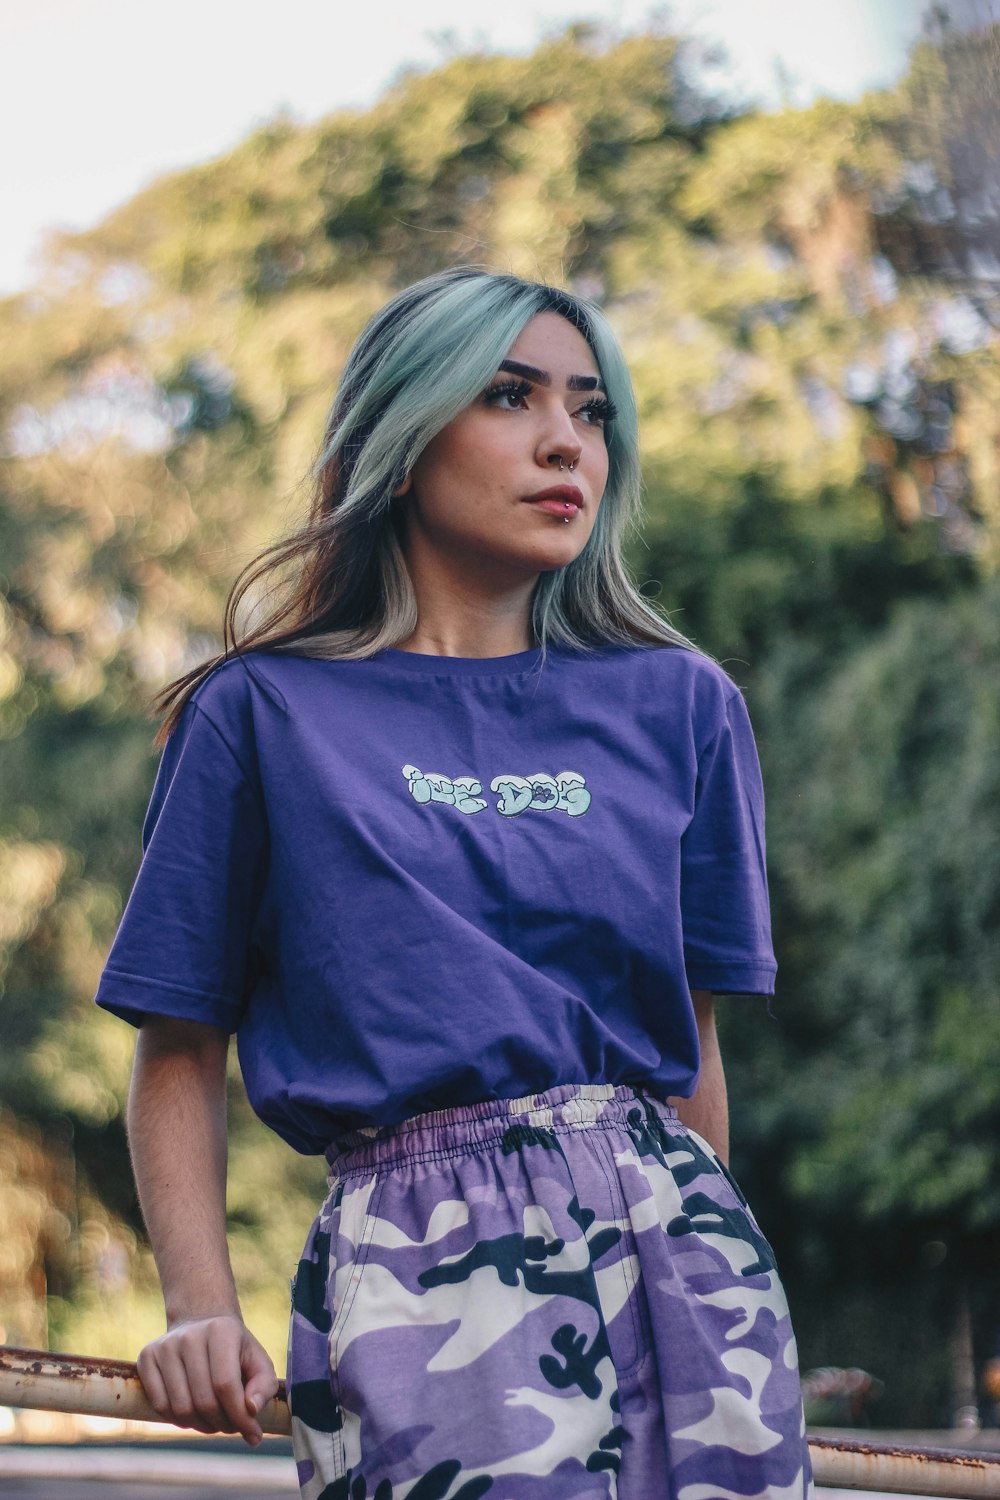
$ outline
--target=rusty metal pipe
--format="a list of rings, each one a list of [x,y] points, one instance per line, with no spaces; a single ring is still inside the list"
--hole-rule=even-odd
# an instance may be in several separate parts
[[[941,1497],[951,1500],[972,1500],[976,1497],[1000,1497],[1000,1455],[974,1451],[883,1443],[811,1438],[809,1444],[816,1485],[834,1488]]]
[[[973,1496],[1000,1500],[1000,1455],[945,1449],[814,1438],[808,1441],[817,1486],[973,1500]],[[157,1422],[166,1422],[147,1402],[134,1363],[0,1346],[0,1405]],[[291,1428],[283,1381],[276,1397],[264,1407],[257,1420],[266,1434],[287,1435]]]
[[[66,1355],[36,1350],[0,1346],[0,1405],[170,1424],[148,1403],[134,1363],[108,1359]],[[284,1382],[280,1382],[277,1396],[263,1407],[257,1418],[263,1432],[274,1435],[287,1435],[290,1431],[290,1414],[286,1403]]]

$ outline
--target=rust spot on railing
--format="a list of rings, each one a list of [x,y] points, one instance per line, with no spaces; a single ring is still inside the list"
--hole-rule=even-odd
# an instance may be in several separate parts
[[[973,1468],[987,1469],[1000,1467],[1000,1454],[993,1454],[976,1451],[951,1448],[905,1446],[900,1444],[869,1442],[851,1440],[819,1438],[810,1436],[809,1447],[873,1458],[884,1457],[901,1458],[926,1462],[940,1462]]]

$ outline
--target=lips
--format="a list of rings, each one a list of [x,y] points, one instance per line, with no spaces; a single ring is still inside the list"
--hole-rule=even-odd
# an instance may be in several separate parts
[[[523,498],[529,503],[552,499],[565,499],[582,508],[584,498],[581,490],[576,486],[569,484],[561,484],[535,493]]]
[[[570,515],[583,508],[584,498],[583,493],[578,487],[571,485],[558,485],[525,497],[525,503],[537,504],[542,508],[556,514]]]
[[[531,502],[538,508],[564,518],[569,518],[576,515],[579,511],[579,507],[566,500],[544,500],[537,502]]]

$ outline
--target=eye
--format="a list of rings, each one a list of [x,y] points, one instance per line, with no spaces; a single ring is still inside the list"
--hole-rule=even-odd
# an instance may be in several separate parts
[[[579,409],[576,416],[584,416],[591,425],[603,426],[611,424],[618,414],[617,409],[609,399],[603,396],[596,396]]]
[[[528,396],[532,395],[533,387],[527,380],[517,379],[491,385],[483,394],[485,404],[507,410],[513,410],[518,408]]]

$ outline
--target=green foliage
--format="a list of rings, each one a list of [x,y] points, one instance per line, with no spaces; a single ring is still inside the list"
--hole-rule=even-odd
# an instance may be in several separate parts
[[[1000,798],[1000,697],[996,690],[1000,660],[1000,589],[995,582],[944,602],[914,601],[897,607],[887,628],[871,643],[854,651],[793,714],[781,713],[786,740],[772,751],[770,774],[785,789],[771,817],[771,850],[788,893],[784,916],[799,929],[786,1003],[808,1005],[810,1019],[801,1043],[800,1067],[823,1067],[824,1097],[803,1095],[805,1141],[794,1157],[789,1180],[797,1196],[835,1201],[847,1192],[866,1218],[947,1219],[956,1236],[1000,1229],[1000,1191],[995,1152],[1000,1133],[1000,1071],[983,1064],[1000,1055],[1000,954],[995,939],[1000,911],[1000,864],[994,835]],[[770,685],[772,711],[785,688],[780,680]]]

